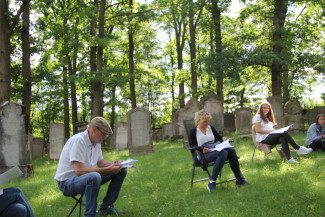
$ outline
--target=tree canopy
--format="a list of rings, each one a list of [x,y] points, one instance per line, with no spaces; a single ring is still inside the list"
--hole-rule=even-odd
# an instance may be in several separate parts
[[[284,102],[289,99],[296,99],[306,108],[318,105],[324,105],[324,90],[320,99],[307,99],[303,97],[325,81],[325,59],[324,16],[325,5],[323,1],[255,0],[241,1],[242,6],[236,17],[230,14],[237,1],[223,0],[210,1],[204,0],[178,0],[136,1],[113,0],[107,1],[95,0],[15,1],[1,1],[0,10],[0,101],[11,100],[26,104],[29,108],[30,126],[29,131],[37,135],[47,137],[49,123],[60,121],[66,124],[68,138],[70,131],[75,134],[78,123],[88,121],[91,117],[99,115],[103,116],[111,121],[112,127],[118,121],[125,121],[127,111],[136,106],[148,108],[152,114],[153,128],[170,121],[171,115],[178,109],[184,107],[186,99],[193,96],[198,99],[211,91],[216,93],[223,103],[224,110],[232,113],[236,107],[254,107],[268,96],[281,96]]]

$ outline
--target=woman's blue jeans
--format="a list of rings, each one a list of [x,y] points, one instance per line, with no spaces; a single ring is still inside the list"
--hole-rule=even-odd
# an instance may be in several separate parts
[[[118,174],[108,173],[104,174],[100,174],[96,172],[87,173],[79,176],[75,175],[64,181],[58,182],[59,188],[63,193],[63,195],[68,196],[75,196],[84,193],[86,198],[86,206],[84,216],[87,217],[93,217],[96,215],[97,203],[97,199],[99,192],[100,186],[106,183],[111,180],[101,206],[102,208],[112,206],[117,199],[124,180],[127,174],[127,169],[122,169]]]
[[[0,197],[0,217],[34,217],[34,215],[31,208],[26,199],[23,193],[20,188],[14,187],[10,188],[3,189],[3,193]]]
[[[215,151],[204,154],[204,156],[207,162],[214,162],[213,173],[212,171],[211,179],[215,182],[217,178],[220,172],[221,172],[226,160],[228,159],[229,161],[230,166],[237,180],[238,179],[242,179],[244,178],[240,170],[238,159],[235,148],[227,148],[220,151],[221,152]]]

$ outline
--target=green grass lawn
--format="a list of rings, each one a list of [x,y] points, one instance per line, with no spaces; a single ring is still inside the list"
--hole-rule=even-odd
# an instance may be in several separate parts
[[[268,216],[272,217],[283,216],[324,216],[325,210],[324,204],[325,194],[325,152],[314,152],[308,155],[299,156],[295,153],[291,153],[301,164],[289,164],[282,160],[275,149],[269,156],[267,160],[262,152],[256,151],[255,158],[251,161],[253,147],[250,140],[239,140],[235,139],[234,145],[240,158],[240,165],[243,173],[250,185],[237,188],[234,181],[217,186],[217,191],[210,193],[206,190],[207,181],[195,183],[191,189],[190,183],[192,166],[191,153],[182,147],[182,142],[175,142],[165,141],[154,144],[154,153],[130,157],[139,161],[135,164],[139,169],[130,168],[115,207],[126,212],[125,216],[235,216]],[[17,186],[22,189],[32,208],[36,217],[58,217],[67,216],[74,203],[73,199],[63,196],[53,179],[58,161],[51,160],[47,157],[32,160],[34,167],[35,176],[28,179],[20,179],[6,184],[1,188]],[[104,158],[111,160],[129,159],[128,150],[119,151],[104,149]],[[222,172],[222,179],[233,178],[233,174],[227,164]],[[108,184],[102,186],[99,197],[99,205],[104,196]],[[305,135],[295,135],[294,137],[299,144],[304,144]],[[196,178],[205,178],[205,174],[199,167],[196,172]],[[78,216],[76,210],[73,216]]]

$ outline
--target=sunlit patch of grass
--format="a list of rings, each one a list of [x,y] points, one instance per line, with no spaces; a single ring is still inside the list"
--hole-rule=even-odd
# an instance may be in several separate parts
[[[130,168],[121,191],[120,196],[115,205],[119,209],[126,211],[126,216],[223,216],[228,217],[235,216],[322,216],[325,210],[323,203],[325,196],[325,152],[314,152],[308,155],[299,156],[295,153],[291,154],[301,163],[297,164],[289,164],[279,156],[275,149],[266,159],[263,153],[257,150],[253,161],[251,159],[254,147],[250,140],[240,140],[234,135],[228,135],[235,138],[234,146],[240,158],[239,162],[243,173],[250,185],[237,188],[234,182],[218,185],[216,191],[209,193],[206,189],[207,182],[195,183],[191,189],[190,184],[192,166],[191,153],[183,147],[182,142],[166,141],[155,143],[153,153],[129,156],[129,150],[113,150],[104,146],[103,151],[104,158],[111,160],[116,160],[132,158],[139,161],[135,164],[139,169]],[[58,217],[67,216],[74,203],[73,199],[63,196],[53,178],[55,174],[58,160],[51,160],[46,156],[32,161],[35,173],[34,177],[16,180],[1,187],[18,186],[23,190],[36,216]],[[233,174],[227,164],[222,171],[222,179],[233,178]],[[98,201],[99,205],[105,195],[108,184],[104,184],[101,189]],[[195,178],[205,178],[206,174],[199,167],[196,171]],[[304,142],[305,135],[295,135],[294,137],[301,146]],[[78,216],[76,211],[73,216]]]

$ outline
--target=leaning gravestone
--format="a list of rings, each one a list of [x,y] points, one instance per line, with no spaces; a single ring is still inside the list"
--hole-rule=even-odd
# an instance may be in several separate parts
[[[274,97],[271,97],[267,98],[267,101],[271,104],[274,114],[277,125],[276,124],[276,129],[278,129],[284,127],[283,122],[283,102],[282,97],[272,96]]]
[[[237,108],[235,111],[236,118],[235,120],[236,126],[236,130],[237,134],[246,133],[250,133],[252,129],[252,110],[249,108],[241,107],[243,108]]]
[[[24,109],[23,108],[24,106],[16,103],[10,102],[5,102],[0,105],[0,173],[2,173],[13,167],[18,165],[24,174],[24,178],[34,174],[30,173],[32,166],[30,163],[30,152],[29,147],[27,144],[27,136],[25,126],[25,114],[23,113]]]
[[[127,138],[129,150],[129,154],[132,155],[136,154],[143,153],[153,152],[153,145],[151,129],[151,118],[150,113],[147,109],[139,107],[137,107],[127,112],[127,124],[128,136]]]
[[[292,124],[293,124],[291,128],[290,127],[290,132],[295,133],[304,133],[304,122],[302,109],[298,101],[294,100],[290,100],[285,104],[284,109],[284,115],[283,122],[284,126],[288,126]]]
[[[123,149],[127,148],[127,137],[128,139],[127,123],[125,122],[120,122],[116,123],[114,131],[115,141],[115,148],[118,149]]]
[[[43,156],[43,151],[45,143],[44,139],[40,138],[33,138],[31,147],[32,159],[33,159]]]
[[[209,94],[201,98],[200,101],[203,106],[203,108],[209,111],[211,115],[211,118],[210,123],[216,130],[222,134],[223,133],[224,125],[224,119],[222,102],[219,99],[218,101],[217,95],[212,92],[209,93]]]
[[[65,142],[64,133],[64,124],[62,123],[53,123],[51,124],[50,125],[50,134],[49,138],[50,148],[50,159],[59,159],[61,151],[63,147]]]

